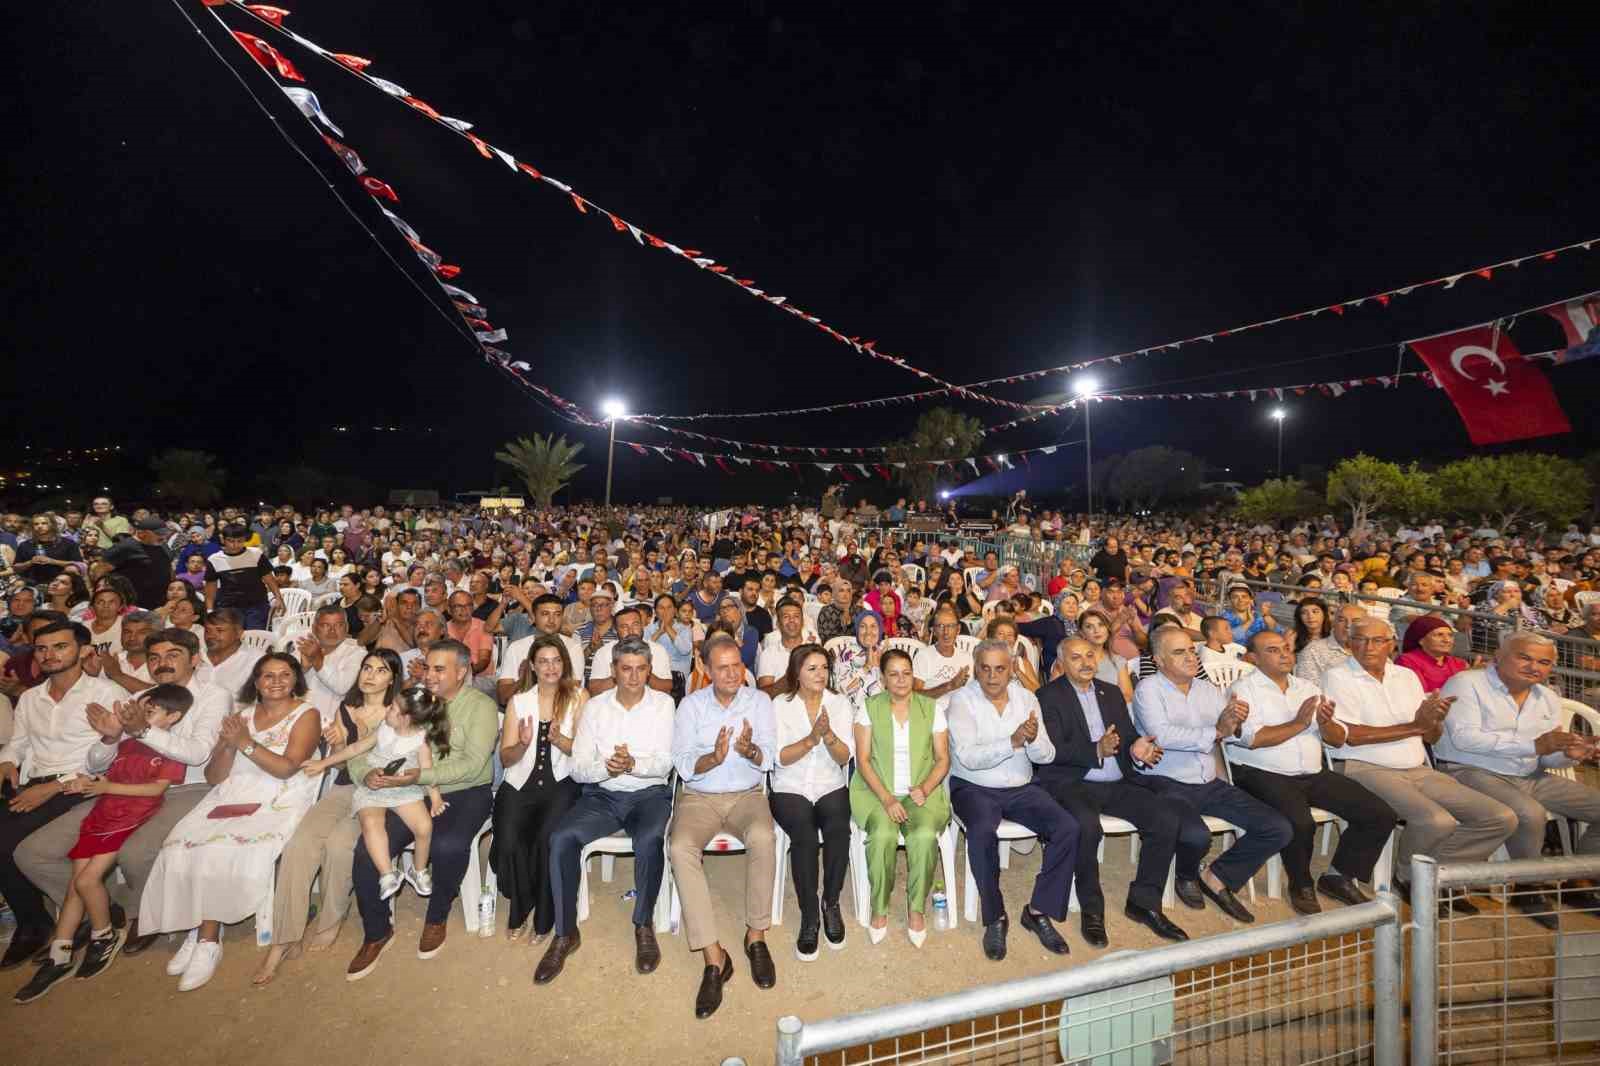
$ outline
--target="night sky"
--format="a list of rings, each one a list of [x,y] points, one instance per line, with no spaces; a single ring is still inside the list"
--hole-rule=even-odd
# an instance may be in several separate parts
[[[1570,16],[1510,2],[1426,5],[1144,5],[1128,10],[942,2],[913,5],[419,2],[281,3],[298,30],[329,48],[368,56],[383,75],[608,208],[940,376],[963,382],[1181,338],[1594,237],[1593,41]],[[357,470],[378,485],[460,491],[506,480],[490,457],[506,438],[555,429],[588,443],[578,492],[599,494],[604,475],[604,432],[568,426],[490,367],[400,275],[170,4],[22,5],[10,11],[12,106],[1,229],[11,237],[9,329],[19,395],[6,435],[12,442],[208,447],[239,477],[297,462]],[[224,9],[224,20],[280,45],[373,173],[398,190],[397,212],[452,263],[541,381],[593,411],[610,394],[652,412],[756,410],[912,392],[924,383],[631,239],[295,45]],[[1133,391],[1270,385],[1393,372],[1398,341],[1600,288],[1600,248],[1456,286],[1111,367],[1103,385]],[[1412,385],[1291,401],[1286,466],[1327,462],[1360,449],[1396,458],[1449,459],[1470,446],[1443,393]],[[1157,443],[1189,448],[1246,482],[1271,473],[1274,435],[1264,402],[1101,404],[1093,419],[1096,455]],[[178,0],[389,249],[425,287],[428,275],[289,104],[194,0]],[[699,424],[709,434],[786,443],[865,445],[904,434],[920,407],[848,415]],[[726,500],[775,495],[777,483],[617,452],[617,496]],[[1600,444],[1586,410],[1600,371],[1581,365],[1551,371],[1577,434],[1532,445],[1576,454]],[[1070,414],[990,440],[988,452],[1081,438]],[[1032,468],[1036,494],[1080,476],[1081,448]],[[1524,352],[1558,345],[1554,323],[1529,318],[1512,332]],[[1058,378],[1000,391],[1010,400],[1060,396]],[[353,441],[327,432],[336,423],[404,427]],[[988,423],[1007,418],[997,407],[956,402]],[[825,482],[815,473],[785,486],[815,495]],[[666,443],[652,430],[624,427],[621,436]]]

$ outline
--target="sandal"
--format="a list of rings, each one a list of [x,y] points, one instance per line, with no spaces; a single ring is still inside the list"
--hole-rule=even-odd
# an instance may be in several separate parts
[[[252,978],[252,986],[259,989],[271,984],[277,975],[282,963],[299,958],[303,951],[301,942],[297,941],[288,945],[272,945],[261,967]]]

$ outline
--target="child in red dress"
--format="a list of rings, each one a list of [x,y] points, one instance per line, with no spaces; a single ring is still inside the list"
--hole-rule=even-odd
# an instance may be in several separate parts
[[[134,738],[123,738],[108,771],[101,777],[78,776],[65,785],[66,792],[100,797],[82,823],[78,841],[69,853],[75,872],[59,914],[49,959],[16,997],[17,1002],[31,1002],[72,972],[72,946],[74,934],[87,911],[92,936],[76,975],[81,978],[95,977],[111,964],[121,946],[121,932],[112,927],[109,896],[104,883],[125,840],[158,811],[167,787],[183,782],[187,768],[183,763],[164,757]],[[188,689],[174,684],[161,684],[140,695],[140,702],[148,704],[149,725],[168,730],[182,719],[194,700]]]

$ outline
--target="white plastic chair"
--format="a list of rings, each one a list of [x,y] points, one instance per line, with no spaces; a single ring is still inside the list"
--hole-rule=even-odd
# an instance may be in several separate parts
[[[670,819],[664,845],[668,850],[667,873],[663,880],[662,892],[668,892],[670,888],[668,929],[676,933],[682,928],[681,901],[676,885],[676,878],[671,875],[670,853],[671,841]],[[703,852],[720,854],[744,852],[748,849],[743,841],[729,833],[719,831],[704,847]],[[773,924],[780,924],[781,918],[783,863],[775,863],[773,898]],[[767,776],[763,775],[763,794],[770,793],[770,785]],[[782,833],[774,820],[775,835]],[[676,786],[674,792],[674,811],[676,799]]]
[[[772,925],[781,925],[783,920],[783,908],[791,846],[791,839],[775,820],[774,824],[776,847],[776,862],[771,919]],[[857,866],[853,846],[847,849],[849,868],[847,875],[847,884],[853,884]],[[854,824],[852,820],[852,844],[854,839]],[[819,829],[819,843],[822,837]]]
[[[887,638],[882,641],[881,648],[886,651],[897,648],[906,652],[914,658],[919,651],[926,646],[923,642],[914,637],[899,636]]]
[[[338,603],[341,599],[341,594],[337,591],[333,591],[314,596],[306,610],[315,611],[321,607],[333,603]]]
[[[979,920],[979,889],[972,869],[970,836],[962,820],[952,812],[952,824],[958,827],[962,835],[968,837],[963,851],[965,874],[963,885],[963,913],[966,921],[976,924]],[[995,831],[999,842],[999,860],[1001,869],[1009,868],[1010,841],[1037,840],[1037,834],[1024,826],[1003,818]]]
[[[974,652],[981,640],[978,636],[967,634],[960,634],[955,639],[955,644],[957,648],[968,653],[969,657]]]
[[[1219,688],[1226,688],[1256,670],[1255,665],[1240,660],[1212,659],[1204,663],[1206,677]]]
[[[1577,700],[1563,698],[1561,702],[1563,714],[1562,730],[1571,732],[1575,718],[1584,718],[1596,735],[1600,735],[1600,713]],[[1547,812],[1547,819],[1556,823],[1564,855],[1570,858],[1574,853],[1572,826],[1567,818],[1554,812]],[[1568,766],[1550,769],[1550,774],[1577,781],[1576,768]],[[1502,844],[1491,857],[1490,861],[1509,861],[1509,850]]]
[[[312,594],[307,590],[296,588],[282,588],[279,592],[284,604],[286,617],[311,612],[312,608]]]
[[[837,657],[840,651],[850,645],[856,643],[856,639],[853,635],[845,634],[830,639],[824,643],[824,649],[832,656]]]
[[[1138,860],[1141,846],[1141,840],[1137,828],[1131,823],[1113,816],[1102,814],[1100,818],[1101,828],[1101,837],[1097,851],[1097,862],[1104,864],[1105,838],[1115,836],[1128,836],[1130,845],[1130,862],[1136,864]],[[1069,896],[1069,912],[1081,910],[1077,893],[1076,879]],[[1174,892],[1171,898],[1164,898],[1163,906],[1173,906],[1176,901]]]
[[[926,578],[926,574],[924,569],[921,565],[912,563],[903,563],[900,568],[903,575],[915,584],[919,586],[924,585]]]
[[[468,868],[459,889],[459,896],[463,912],[463,919],[468,934],[476,934],[479,930],[479,904],[483,895],[496,893],[498,889],[496,874],[491,864],[484,872],[485,865],[480,858],[480,844],[483,837],[492,831],[492,814],[473,836],[468,853]],[[404,869],[411,869],[414,845],[408,845],[403,851],[399,861]],[[396,897],[390,899],[390,909],[393,914]]]
[[[302,611],[283,615],[271,624],[271,632],[281,641],[288,635],[290,630],[298,632],[311,630],[316,615],[311,611]]]
[[[241,635],[241,647],[264,653],[274,650],[278,638],[273,632],[266,630],[246,630]]]
[[[1320,853],[1324,856],[1328,855],[1333,825],[1338,823],[1342,832],[1344,824],[1334,813],[1312,805],[1309,809],[1314,824],[1321,827]],[[1282,886],[1284,878],[1284,871],[1281,853],[1275,853],[1266,861],[1267,897],[1274,899],[1283,898]],[[1221,758],[1227,781],[1233,785],[1233,776],[1228,754],[1229,744],[1220,744]],[[1254,900],[1254,886],[1253,881],[1249,889]]]
[[[593,854],[601,857],[601,881],[611,883],[614,876],[614,860],[617,855],[631,855],[635,853],[633,841],[624,831],[620,831],[598,839],[583,847],[580,857],[580,870],[576,909],[576,916],[579,923],[588,920],[591,907],[591,897],[589,873],[589,859]],[[672,883],[669,859],[664,855],[663,877],[653,915],[654,928],[660,933],[670,932],[672,925]],[[663,835],[663,852],[669,847],[670,833]]]

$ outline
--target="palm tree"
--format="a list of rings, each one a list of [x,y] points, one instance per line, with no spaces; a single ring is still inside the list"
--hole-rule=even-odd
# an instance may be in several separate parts
[[[155,493],[165,501],[203,507],[215,504],[222,496],[222,486],[227,473],[218,466],[216,457],[204,451],[174,448],[161,452],[152,459],[150,466],[155,478]]]
[[[564,437],[551,434],[542,437],[537,435],[508,442],[495,455],[495,459],[516,471],[525,484],[529,495],[539,508],[549,507],[554,495],[569,484],[573,477],[585,467],[572,461],[583,448],[583,444],[570,442]]]

